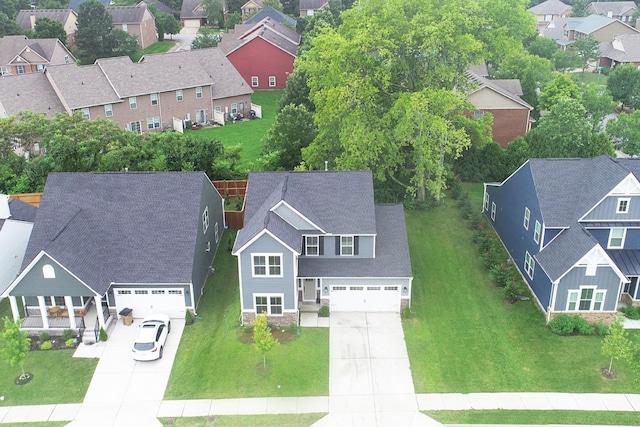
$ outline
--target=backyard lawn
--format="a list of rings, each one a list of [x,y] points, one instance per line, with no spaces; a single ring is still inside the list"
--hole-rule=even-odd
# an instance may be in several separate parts
[[[532,300],[508,304],[501,301],[500,290],[491,283],[482,265],[472,240],[472,233],[466,227],[457,210],[456,201],[446,198],[441,206],[427,210],[406,210],[406,217],[413,271],[414,275],[412,305],[415,315],[403,323],[416,393],[447,392],[553,391],[558,392],[637,392],[630,373],[622,361],[613,365],[620,375],[616,381],[607,380],[600,375],[599,368],[608,364],[608,359],[601,355],[602,336],[580,336],[562,337],[552,334],[544,325],[545,319]],[[474,191],[472,199],[481,210],[482,185],[466,186]]]
[[[225,126],[213,128],[206,128],[194,131],[190,130],[184,132],[199,138],[220,140],[226,148],[241,147],[242,165],[245,169],[250,170],[250,165],[260,157],[262,148],[261,140],[274,122],[276,113],[277,103],[284,92],[281,90],[264,90],[260,91],[255,91],[252,96],[252,103],[262,106],[262,119],[246,120],[236,123],[229,123]]]
[[[147,54],[164,53],[173,47],[177,42],[170,40],[165,40],[163,41],[159,41],[151,45],[144,49],[138,49],[131,57],[132,61],[135,62],[139,61],[142,56]]]
[[[209,279],[198,307],[198,314],[202,319],[185,328],[164,399],[230,398],[245,397],[314,396],[328,395],[329,360],[329,328],[302,328],[298,339],[279,345],[267,354],[268,374],[262,373],[262,360],[251,343],[241,343],[236,335],[243,330],[239,327],[240,311],[238,277],[236,260],[229,250],[235,237],[235,232],[225,231],[214,262],[215,272]]]

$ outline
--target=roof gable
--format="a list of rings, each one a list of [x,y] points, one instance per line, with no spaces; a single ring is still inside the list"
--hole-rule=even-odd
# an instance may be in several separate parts
[[[275,21],[289,26],[295,29],[297,21],[293,18],[276,9],[271,6],[267,6],[267,7],[258,12],[247,19],[243,24],[254,24],[258,23],[264,19],[269,18]]]
[[[526,10],[536,15],[558,15],[572,10],[572,7],[558,0],[548,0],[544,2],[532,7]]]

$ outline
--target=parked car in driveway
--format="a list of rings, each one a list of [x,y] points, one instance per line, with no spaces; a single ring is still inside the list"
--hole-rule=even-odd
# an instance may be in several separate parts
[[[171,325],[169,317],[164,314],[153,314],[144,318],[132,349],[133,359],[139,361],[148,361],[162,358],[163,354],[163,349],[168,335],[171,329]]]

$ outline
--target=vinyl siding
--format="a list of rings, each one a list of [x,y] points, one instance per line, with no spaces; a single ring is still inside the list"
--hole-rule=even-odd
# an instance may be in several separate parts
[[[18,285],[9,294],[13,296],[40,296],[44,295],[55,296],[95,296],[94,292],[80,282],[45,254],[31,269],[22,279]],[[48,264],[54,268],[55,274],[55,278],[49,279],[44,279],[42,268]]]
[[[627,228],[625,238],[624,245],[624,249],[640,249],[640,229],[634,228]],[[601,229],[587,229],[598,242],[599,242],[602,247],[606,249],[609,241],[610,229],[606,228]]]
[[[636,221],[640,220],[640,196],[608,196],[583,219],[585,221]],[[616,213],[619,198],[625,198],[630,199],[628,207],[628,213]]]
[[[554,311],[565,311],[567,306],[568,294],[568,290],[577,290],[582,286],[597,286],[598,290],[606,289],[606,293],[604,307],[604,311],[615,311],[620,287],[620,280],[611,267],[598,267],[595,276],[585,276],[586,267],[577,267],[573,269],[558,283]]]

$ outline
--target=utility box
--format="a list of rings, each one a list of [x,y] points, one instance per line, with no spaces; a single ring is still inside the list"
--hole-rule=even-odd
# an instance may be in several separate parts
[[[124,325],[128,326],[132,325],[133,321],[133,310],[130,308],[123,308],[119,313],[123,321]]]

